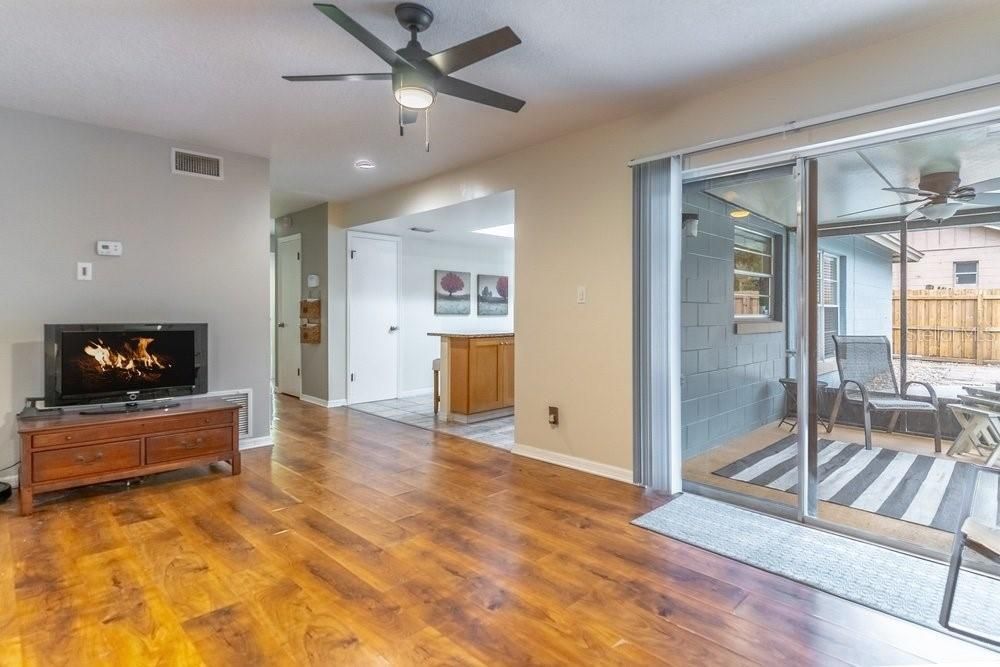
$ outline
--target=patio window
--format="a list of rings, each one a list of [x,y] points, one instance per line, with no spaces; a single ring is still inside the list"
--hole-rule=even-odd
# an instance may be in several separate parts
[[[774,260],[774,237],[740,227],[736,227],[734,238],[734,314],[737,319],[754,318],[771,320],[773,311],[775,273]]]
[[[965,286],[966,287],[973,287],[977,285],[978,279],[978,261],[960,261],[954,263],[954,285],[957,287]]]
[[[818,324],[822,334],[822,342],[820,350],[821,359],[828,359],[833,357],[835,353],[833,336],[840,333],[840,256],[821,251],[819,255],[818,268],[819,277],[818,292]]]

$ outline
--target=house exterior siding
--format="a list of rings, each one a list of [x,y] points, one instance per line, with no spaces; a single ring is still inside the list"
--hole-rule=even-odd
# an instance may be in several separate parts
[[[1000,289],[1000,234],[1000,230],[982,226],[912,231],[908,235],[908,245],[925,253],[921,260],[909,263],[907,280],[909,289],[963,288]],[[977,285],[956,286],[954,280],[954,262],[979,261]],[[898,264],[893,271],[893,284],[898,290],[899,282]]]

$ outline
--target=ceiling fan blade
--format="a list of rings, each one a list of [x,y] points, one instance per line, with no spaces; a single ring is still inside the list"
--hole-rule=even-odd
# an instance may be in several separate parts
[[[437,84],[438,92],[471,101],[516,113],[524,106],[525,101],[473,84],[447,76],[438,80]]]
[[[933,192],[916,188],[898,187],[890,187],[888,188],[882,188],[882,190],[892,192],[904,194],[927,196],[937,196],[942,193]]]
[[[901,206],[926,201],[923,199],[911,200],[867,209],[855,211],[837,216],[839,218],[851,216],[872,211]]]
[[[996,190],[1000,190],[1000,178],[995,178],[961,186],[964,188],[972,188],[978,193],[984,193]]]
[[[384,80],[391,80],[393,74],[389,73],[360,73],[356,74],[340,74],[318,75],[306,75],[284,76],[282,78],[288,81],[298,82],[319,81],[361,81]]]
[[[986,193],[981,193],[970,199],[960,200],[965,204],[970,204],[980,206],[1000,206],[1000,193],[994,193],[984,192]]]
[[[921,218],[925,217],[922,212],[920,207],[919,207],[908,214],[904,219],[906,221],[910,221]]]
[[[413,67],[413,65],[398,54],[389,46],[375,36],[336,6],[331,4],[315,3],[314,7],[340,26],[377,55],[388,64],[394,66],[406,66]]]
[[[504,27],[437,53],[428,57],[425,61],[431,64],[443,74],[447,75],[522,43],[520,39],[510,27]]]
[[[405,125],[416,123],[418,118],[418,112],[415,110],[409,109],[405,107],[400,107],[401,111],[401,123]]]

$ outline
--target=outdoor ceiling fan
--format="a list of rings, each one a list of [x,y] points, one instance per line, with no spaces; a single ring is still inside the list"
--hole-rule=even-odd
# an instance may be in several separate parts
[[[918,203],[921,205],[910,212],[904,219],[908,221],[922,218],[940,221],[945,220],[955,215],[963,206],[1000,206],[1000,192],[990,192],[1000,189],[1000,177],[962,186],[958,171],[935,172],[921,175],[917,188],[893,187],[877,169],[875,170],[891,187],[881,188],[885,191],[917,196],[917,198],[906,201],[845,214],[837,217],[847,217],[866,212]],[[859,155],[874,169],[874,165],[862,154]]]
[[[394,95],[399,107],[399,129],[402,137],[405,125],[416,122],[418,111],[426,111],[434,102],[437,94],[441,93],[516,113],[524,106],[525,101],[449,76],[454,72],[520,44],[521,40],[510,27],[504,27],[434,54],[424,51],[416,36],[432,24],[434,16],[429,9],[417,3],[405,2],[395,6],[395,15],[401,26],[410,33],[410,40],[402,49],[394,50],[376,37],[334,5],[318,3],[314,6],[377,55],[391,67],[391,72],[373,73],[283,76],[285,80],[297,82],[320,81],[391,81]]]

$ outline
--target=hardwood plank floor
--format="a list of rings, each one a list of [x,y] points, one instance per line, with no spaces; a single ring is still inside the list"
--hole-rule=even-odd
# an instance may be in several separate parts
[[[377,665],[598,665],[877,665],[1000,659],[999,655],[629,525],[629,520],[668,500],[633,486],[523,458],[479,444],[343,409],[327,410],[286,398],[276,400],[275,446],[245,452],[242,476],[230,477],[225,464],[156,476],[128,489],[116,484],[41,497],[34,516],[19,518],[9,502],[0,513],[0,665],[254,665],[258,664]]]

